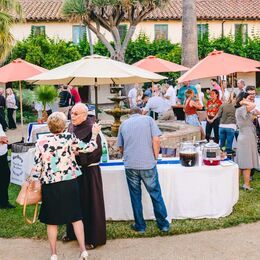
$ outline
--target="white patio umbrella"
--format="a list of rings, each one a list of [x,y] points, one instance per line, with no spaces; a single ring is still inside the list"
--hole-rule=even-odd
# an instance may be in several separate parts
[[[110,58],[97,55],[93,55],[91,56],[87,56],[77,61],[69,63],[51,70],[47,72],[27,79],[30,82],[34,84],[46,84],[50,85],[59,84],[80,86],[85,85],[94,85],[95,89],[95,98],[96,116],[98,119],[98,112],[97,85],[118,84],[129,84],[133,83],[156,82],[167,78],[160,75],[140,68],[110,59]]]

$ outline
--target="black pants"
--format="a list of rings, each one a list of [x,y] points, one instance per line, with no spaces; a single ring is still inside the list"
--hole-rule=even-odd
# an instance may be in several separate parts
[[[13,119],[13,114],[15,110],[16,109],[9,108],[7,109],[8,123],[9,129],[13,129],[16,128],[16,124],[14,118]]]
[[[0,206],[4,207],[5,206],[7,205],[9,200],[8,195],[8,188],[10,180],[10,171],[7,158],[7,153],[4,155],[0,156]]]
[[[0,108],[0,124],[1,124],[4,131],[5,131],[7,127],[7,122],[6,124],[4,109],[2,108]]]
[[[182,107],[175,107],[174,106],[173,111],[178,121],[179,120],[184,121],[185,119],[185,112],[184,112]]]
[[[210,139],[211,133],[213,128],[214,132],[214,141],[215,143],[219,143],[219,129],[220,119],[219,118],[215,119],[212,123],[209,123],[207,120],[206,127],[206,138],[208,142]]]

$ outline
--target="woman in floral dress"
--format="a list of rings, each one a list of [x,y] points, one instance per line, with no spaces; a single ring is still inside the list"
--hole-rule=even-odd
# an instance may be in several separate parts
[[[42,203],[39,218],[41,222],[47,224],[47,232],[52,254],[50,259],[54,260],[58,259],[56,250],[57,232],[58,225],[72,223],[80,248],[81,255],[79,259],[87,259],[88,254],[85,247],[84,233],[80,203],[80,199],[77,178],[82,173],[76,162],[75,155],[80,152],[91,152],[97,148],[96,137],[100,130],[100,126],[95,124],[92,130],[92,137],[89,143],[85,143],[79,140],[72,134],[64,131],[66,124],[66,115],[60,112],[55,112],[48,117],[48,124],[51,134],[37,141],[36,148],[34,172],[35,171],[34,177],[38,177],[41,181],[42,185]]]

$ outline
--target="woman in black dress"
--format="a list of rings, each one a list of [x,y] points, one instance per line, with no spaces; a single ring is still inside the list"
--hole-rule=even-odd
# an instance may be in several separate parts
[[[96,138],[100,130],[100,126],[95,124],[92,129],[92,137],[89,143],[85,143],[79,140],[72,134],[64,131],[66,124],[66,116],[60,112],[56,112],[51,114],[48,120],[48,124],[51,134],[38,140],[36,145],[35,164],[34,169],[37,177],[40,178],[42,185],[42,203],[39,218],[41,222],[47,224],[47,231],[52,253],[50,260],[57,260],[56,246],[57,234],[57,226],[65,224],[72,223],[80,248],[81,254],[80,259],[87,259],[88,254],[85,247],[85,242],[79,191],[77,177],[82,174],[75,158],[75,153],[81,152],[85,153],[94,151],[97,147]]]

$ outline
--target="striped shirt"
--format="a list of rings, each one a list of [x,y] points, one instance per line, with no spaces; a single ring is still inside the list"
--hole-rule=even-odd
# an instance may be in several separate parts
[[[156,161],[154,157],[152,141],[152,138],[156,136],[160,136],[161,132],[155,122],[151,117],[138,114],[134,114],[128,119],[123,122],[120,127],[119,130],[117,143],[118,147],[123,147],[124,153],[124,164],[126,169],[138,169],[136,170],[152,169],[156,165]]]

